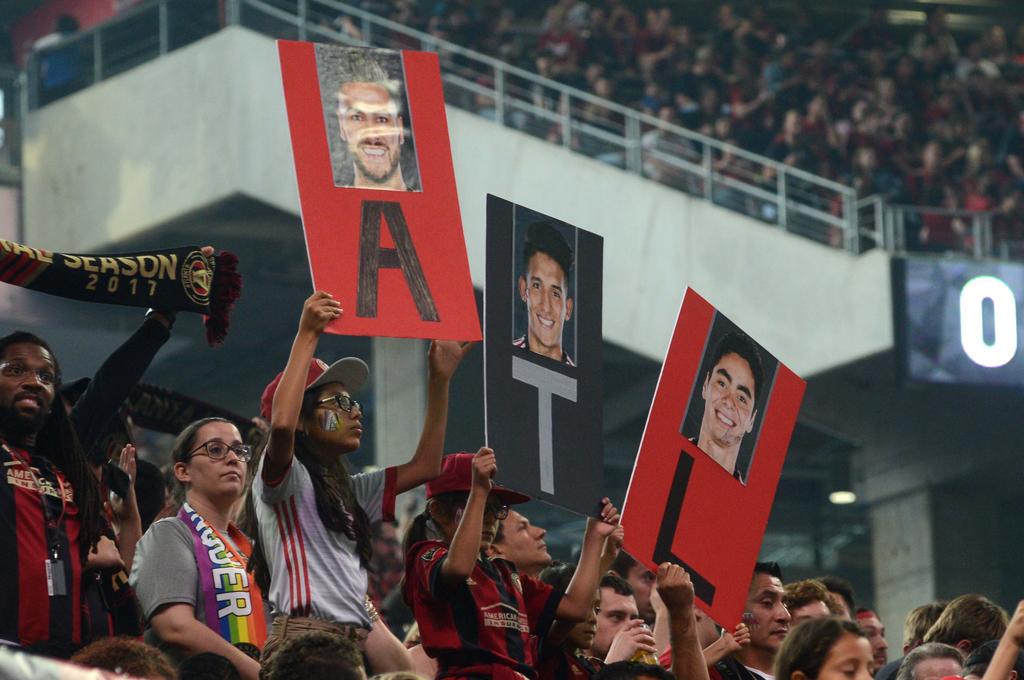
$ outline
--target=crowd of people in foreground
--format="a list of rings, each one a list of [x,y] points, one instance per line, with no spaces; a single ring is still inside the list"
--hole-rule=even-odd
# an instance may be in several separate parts
[[[809,3],[795,2],[791,13],[783,14],[759,0],[714,3],[714,12],[695,12],[651,1],[644,10],[622,0],[558,0],[517,5],[489,0],[364,0],[363,6],[396,21],[621,104],[818,175],[854,186],[861,196],[880,194],[895,202],[937,208],[994,212],[995,240],[1024,241],[1024,25],[1012,31],[996,20],[984,33],[954,33],[947,27],[947,9],[929,4],[925,26],[908,28],[890,24],[884,4],[877,2],[860,24],[836,26]],[[968,220],[932,218],[911,223],[906,242],[910,250],[969,250],[973,238]],[[714,159],[717,171],[773,191],[775,178],[750,169],[742,158],[721,154]],[[698,193],[701,185],[679,168],[655,159],[643,163],[649,177]],[[505,120],[561,144],[563,131],[550,119],[510,109]],[[572,142],[590,155],[622,165],[625,154],[593,135],[580,135]],[[592,125],[622,135],[622,123],[613,112],[585,104],[579,114]],[[651,134],[644,148],[694,159],[679,139]],[[549,111],[559,111],[558,93],[522,84],[519,93]],[[748,198],[751,215],[774,221],[763,204]],[[493,101],[483,98],[477,106],[493,110]],[[515,78],[508,78],[505,90],[516,92]],[[359,32],[356,24],[342,22],[344,30]]]
[[[343,459],[360,446],[363,412],[354,396],[369,376],[367,364],[352,356],[327,364],[314,357],[320,334],[342,312],[336,299],[319,291],[305,302],[286,368],[267,385],[260,403],[266,427],[258,444],[245,443],[235,421],[213,416],[185,426],[171,449],[172,493],[140,483],[145,465],[131,444],[111,448],[109,435],[123,401],[170,335],[175,314],[151,311],[137,331],[106,360],[89,383],[64,384],[57,355],[43,338],[21,331],[0,338],[0,441],[7,484],[0,486],[3,578],[0,596],[0,678],[65,678],[122,675],[156,679],[243,678],[496,678],[506,680],[665,678],[731,680],[865,679],[938,680],[947,676],[1001,680],[1024,668],[1024,602],[1009,622],[1005,611],[979,594],[922,605],[907,617],[902,659],[889,662],[883,624],[872,610],[857,608],[850,586],[836,576],[785,584],[778,564],[758,562],[751,577],[743,621],[724,631],[695,604],[693,584],[681,566],[663,563],[653,572],[625,552],[618,511],[607,497],[585,527],[576,564],[553,562],[540,529],[513,508],[529,498],[492,482],[501,457],[489,449],[443,455],[450,380],[471,345],[433,341],[428,354],[428,398],[421,438],[409,461],[397,466],[350,476]],[[400,582],[376,580],[372,598],[367,569],[379,549],[370,526],[394,518],[396,494],[425,485],[426,505],[405,529]],[[387,599],[390,618],[397,599],[412,615],[401,641],[377,609]]]

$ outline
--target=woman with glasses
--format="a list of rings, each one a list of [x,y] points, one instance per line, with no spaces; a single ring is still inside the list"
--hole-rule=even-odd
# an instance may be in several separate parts
[[[403,597],[415,614],[424,651],[438,662],[438,677],[453,679],[487,677],[503,680],[536,679],[536,647],[545,639],[555,619],[581,623],[591,614],[598,585],[600,557],[605,540],[618,527],[619,514],[607,498],[603,499],[600,516],[588,519],[578,566],[564,595],[541,581],[518,573],[513,563],[487,554],[501,520],[509,515],[508,505],[529,501],[529,497],[491,483],[497,469],[495,453],[484,447],[475,454],[461,453],[445,456],[441,475],[426,485],[427,509],[412,523],[405,537],[406,563]]]
[[[348,357],[329,365],[313,356],[320,336],[328,324],[341,316],[340,304],[326,292],[316,292],[306,300],[286,368],[266,387],[261,402],[261,415],[270,420],[270,433],[247,501],[245,526],[258,540],[252,564],[254,577],[267,594],[274,622],[262,656],[265,663],[283,640],[315,630],[351,639],[364,647],[373,624],[371,608],[367,606],[367,565],[372,554],[371,522],[392,518],[396,496],[439,475],[447,417],[449,380],[471,345],[452,342],[432,342],[429,352],[426,416],[418,446],[409,461],[399,466],[350,476],[343,460],[359,447],[363,431],[361,406],[352,396],[368,378],[368,366],[360,359]],[[372,671],[396,670],[379,667]]]
[[[231,522],[235,507],[247,488],[247,465],[253,455],[234,424],[222,418],[205,418],[191,424],[180,433],[172,450],[173,471],[178,484],[184,488],[184,502],[176,516],[154,522],[137,545],[130,580],[147,623],[146,639],[169,653],[176,661],[204,652],[212,652],[230,660],[246,680],[258,679],[260,665],[236,645],[245,644],[263,647],[267,632],[260,590],[246,572],[252,549],[249,539]]]

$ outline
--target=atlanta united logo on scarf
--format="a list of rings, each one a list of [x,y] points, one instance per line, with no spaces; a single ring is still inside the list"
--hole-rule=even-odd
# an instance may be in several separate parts
[[[251,552],[251,543],[237,527],[229,523],[230,544],[186,502],[182,505],[177,517],[190,528],[204,601],[196,605],[203,608],[206,625],[231,643],[251,643],[262,649],[267,635],[261,593],[256,583],[250,579],[246,571],[247,557]]]

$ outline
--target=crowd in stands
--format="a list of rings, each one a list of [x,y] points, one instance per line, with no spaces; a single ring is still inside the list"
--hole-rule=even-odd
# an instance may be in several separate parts
[[[65,381],[56,349],[34,334],[18,331],[0,338],[0,455],[7,483],[0,486],[0,677],[303,680],[470,678],[509,680],[666,680],[916,680],[1016,678],[1024,669],[1024,601],[1012,615],[979,593],[921,604],[906,616],[901,654],[891,653],[879,611],[858,604],[850,584],[837,575],[788,582],[775,562],[757,562],[751,574],[741,621],[717,622],[699,606],[689,574],[678,564],[647,565],[624,550],[625,532],[612,499],[594,499],[597,515],[586,520],[575,563],[553,561],[543,530],[517,509],[530,498],[493,482],[504,454],[487,449],[445,454],[450,382],[473,344],[435,340],[427,353],[426,403],[419,441],[404,464],[351,474],[345,461],[362,443],[364,409],[357,398],[370,373],[367,364],[354,356],[327,363],[316,357],[320,336],[343,313],[338,299],[320,290],[304,302],[287,364],[264,388],[251,440],[227,417],[204,417],[182,428],[168,452],[145,452],[170,461],[161,472],[137,452],[123,404],[174,330],[175,313],[151,309],[137,330],[87,380]],[[757,6],[746,16],[723,3],[715,29],[699,36],[659,9],[638,20],[623,2],[598,7],[582,2],[559,3],[548,11],[536,50],[560,79],[583,78],[594,91],[612,97],[636,77],[643,107],[716,136],[729,131],[786,163],[841,177],[844,158],[861,158],[865,194],[882,189],[921,201],[963,199],[972,167],[976,184],[991,176],[993,195],[1016,196],[1023,130],[1015,125],[1012,89],[992,91],[992,106],[978,114],[956,92],[1016,73],[1010,47],[1001,61],[980,39],[960,54],[957,40],[944,29],[941,8],[904,51],[878,16],[849,35],[853,57],[832,54],[806,20],[779,27]],[[425,27],[434,33],[460,32],[472,44],[482,21],[510,21],[507,12],[484,18],[467,2],[438,2]],[[977,118],[1001,110],[1009,130],[1002,162],[971,151],[986,135]],[[396,528],[396,495],[422,487],[426,503]],[[492,46],[508,59],[520,59],[510,23]],[[567,269],[537,242],[526,257],[561,268],[559,292]],[[593,84],[578,70],[583,62],[598,66]],[[908,99],[907,88],[927,94],[935,86],[935,98]],[[554,360],[569,363],[558,336]],[[922,240],[935,239],[935,225],[924,224]]]
[[[702,680],[936,680],[947,677],[1000,680],[1024,669],[1024,601],[1013,616],[980,594],[919,605],[906,618],[901,656],[890,653],[880,615],[857,604],[851,585],[836,575],[787,583],[778,563],[755,564],[741,620],[725,630],[700,609],[689,575],[678,565],[663,563],[654,572],[623,550],[625,535],[616,507],[606,497],[586,524],[575,564],[552,560],[543,530],[515,508],[529,497],[493,483],[500,459],[491,449],[444,455],[449,383],[472,344],[435,340],[428,353],[428,401],[419,445],[405,464],[350,475],[343,458],[360,447],[363,411],[355,396],[369,374],[367,364],[351,356],[328,365],[315,357],[319,336],[342,311],[333,296],[319,291],[306,300],[286,367],[264,389],[254,441],[244,441],[235,420],[206,417],[186,426],[174,441],[161,485],[153,465],[139,457],[121,404],[171,335],[176,314],[151,310],[137,331],[108,357],[91,379],[65,383],[55,351],[41,337],[19,331],[0,338],[0,450],[8,480],[0,489],[0,532],[5,578],[0,586],[0,678],[95,678],[319,680],[491,677],[501,680],[615,680],[640,678]],[[425,485],[426,506],[395,529],[396,494]]]
[[[990,212],[993,241],[1024,247],[1024,23],[1013,30],[997,22],[980,33],[950,31],[946,8],[931,3],[923,27],[890,25],[887,10],[877,2],[859,24],[836,29],[807,3],[795,3],[792,14],[773,13],[762,0],[715,3],[710,16],[651,2],[640,8],[623,0],[548,0],[543,3],[505,3],[494,0],[362,0],[359,5],[387,18],[665,121],[856,189],[860,198],[879,194],[893,202],[938,210],[911,214],[904,237],[907,250],[973,251],[977,236],[970,215],[940,211]],[[651,128],[643,131],[643,172],[649,177],[691,193],[706,194],[698,175],[664,157],[680,157],[699,165],[704,147],[682,137]],[[621,114],[589,102],[577,101],[575,114],[595,133],[576,128],[569,136],[572,147],[619,167],[627,164],[624,147],[600,139],[600,130],[621,138],[625,131]],[[715,172],[775,192],[776,174],[770,169],[716,148],[712,155]],[[716,187],[712,200],[770,222],[777,220],[777,206],[748,192]],[[558,120],[519,108],[503,112],[508,123],[560,144],[566,136]],[[504,87],[554,115],[564,106],[556,91],[510,78]],[[325,24],[357,38],[363,37],[357,21],[322,17]],[[494,98],[479,93],[469,104],[485,115],[496,115]],[[835,215],[843,209],[838,199],[807,197]],[[396,34],[390,47],[421,48],[417,42]],[[61,83],[54,80],[44,100],[62,96]],[[494,85],[487,74],[473,73],[486,86]],[[791,186],[791,196],[811,189]]]
[[[981,34],[955,34],[947,27],[947,9],[929,4],[926,23],[914,29],[889,24],[881,2],[857,25],[838,31],[817,16],[809,3],[796,3],[793,15],[776,14],[761,1],[714,3],[714,14],[687,13],[681,8],[649,2],[644,10],[622,0],[560,0],[520,5],[520,11],[506,3],[470,0],[404,0],[386,3],[365,0],[362,5],[394,20],[601,97],[817,175],[854,186],[861,197],[879,193],[897,203],[943,209],[992,212],[996,240],[1024,241],[1024,24],[1015,30],[996,22]],[[971,249],[970,220],[933,215],[913,224],[906,237],[908,248],[930,250]],[[770,172],[755,178],[739,158],[716,155],[716,170],[771,187]],[[644,161],[646,174],[692,192],[700,186],[672,176],[685,174],[664,163]],[[662,135],[648,134],[644,148],[687,156],[688,145]],[[585,105],[581,115],[590,124],[623,133],[616,115]],[[558,98],[535,90],[533,103],[557,111]],[[557,123],[546,122],[540,134],[560,142],[562,133]],[[621,165],[623,154],[596,151],[590,154]],[[509,116],[522,127],[537,123],[520,112]],[[751,205],[752,215],[773,219],[764,206]]]

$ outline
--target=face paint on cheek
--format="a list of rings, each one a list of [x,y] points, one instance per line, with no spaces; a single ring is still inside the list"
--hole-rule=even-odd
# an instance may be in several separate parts
[[[332,410],[325,410],[320,410],[320,425],[322,430],[326,432],[333,432],[339,430],[339,421],[337,413]]]

